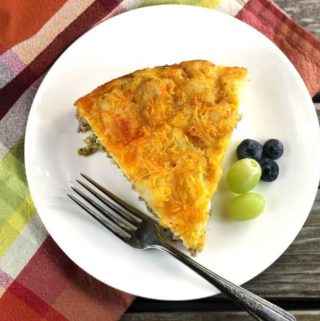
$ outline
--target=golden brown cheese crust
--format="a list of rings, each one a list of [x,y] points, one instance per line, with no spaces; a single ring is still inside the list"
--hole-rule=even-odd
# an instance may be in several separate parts
[[[245,68],[215,66],[210,61],[185,61],[179,64],[140,70],[102,85],[89,94],[77,100],[75,104],[81,117],[85,118],[99,138],[107,151],[113,157],[151,209],[160,217],[160,223],[182,239],[185,246],[194,250],[201,250],[205,243],[205,232],[208,219],[211,199],[222,174],[221,165],[226,148],[239,117],[237,111],[239,103],[238,92],[246,77],[247,72]]]

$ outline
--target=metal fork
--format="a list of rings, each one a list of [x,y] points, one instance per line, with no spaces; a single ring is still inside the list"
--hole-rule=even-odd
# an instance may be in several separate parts
[[[75,180],[81,185],[103,204],[102,205],[88,196],[76,187],[71,187],[75,193],[79,195],[84,200],[92,206],[90,207],[76,197],[70,194],[67,195],[83,209],[94,218],[102,224],[117,237],[121,240],[135,248],[144,250],[153,248],[162,250],[168,253],[193,270],[221,291],[229,296],[232,300],[243,308],[257,320],[274,321],[292,321],[296,320],[294,316],[275,305],[241,287],[236,285],[204,267],[190,257],[179,251],[170,244],[166,236],[156,220],[141,212],[116,196],[99,184],[84,174],[80,174],[85,180],[96,188],[93,188],[83,181]],[[96,189],[104,194],[103,197]]]

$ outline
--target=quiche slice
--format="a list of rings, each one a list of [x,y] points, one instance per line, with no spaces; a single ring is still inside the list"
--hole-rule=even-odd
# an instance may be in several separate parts
[[[187,248],[193,251],[198,251],[204,248],[206,231],[212,197],[215,192],[222,173],[221,166],[226,149],[238,120],[239,93],[245,81],[247,73],[246,68],[217,66],[205,60],[184,61],[174,65],[143,69],[111,81],[101,86],[74,102],[81,120],[85,120],[96,135],[107,152],[111,156],[133,185],[152,212],[159,217],[161,226],[170,229],[173,234],[180,239]]]

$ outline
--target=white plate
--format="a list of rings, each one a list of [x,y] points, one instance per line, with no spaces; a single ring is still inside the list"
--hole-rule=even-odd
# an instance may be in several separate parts
[[[70,184],[83,172],[96,179],[124,199],[141,209],[146,210],[120,172],[102,153],[88,158],[78,156],[76,150],[82,143],[83,135],[78,134],[73,102],[99,85],[114,78],[144,67],[169,64],[191,59],[207,59],[217,64],[248,67],[250,79],[242,101],[243,118],[235,132],[224,166],[228,166],[234,154],[235,148],[242,138],[254,138],[263,141],[272,137],[280,139],[285,145],[285,155],[279,160],[280,176],[274,183],[261,183],[256,190],[264,195],[267,205],[262,215],[253,221],[236,222],[223,219],[222,214],[223,201],[228,195],[223,181],[214,203],[217,212],[211,217],[208,228],[206,249],[195,260],[237,284],[241,284],[256,276],[276,260],[294,239],[305,221],[311,208],[318,184],[320,160],[319,151],[319,129],[313,104],[302,80],[287,58],[269,40],[247,25],[233,18],[211,10],[188,6],[157,6],[132,11],[103,22],[80,38],[65,51],[50,70],[41,85],[34,101],[28,122],[25,147],[27,176],[33,199],[43,222],[54,240],[73,261],[90,274],[105,283],[127,292],[149,298],[171,300],[181,300],[201,298],[217,294],[217,290],[169,256],[159,251],[141,251],[133,249],[121,242],[83,212],[66,197]]]

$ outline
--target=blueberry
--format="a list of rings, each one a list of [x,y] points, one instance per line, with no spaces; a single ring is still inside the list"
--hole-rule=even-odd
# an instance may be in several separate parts
[[[262,171],[261,179],[262,181],[271,182],[277,179],[277,178],[279,174],[279,169],[278,165],[274,160],[267,158],[263,158],[260,162],[260,164]]]
[[[250,139],[246,139],[241,142],[237,148],[236,152],[238,159],[248,158],[252,158],[258,161],[259,162],[262,157],[263,149],[262,145],[258,142],[254,140]]]
[[[284,151],[284,149],[283,145],[279,140],[275,139],[268,139],[263,146],[263,152],[266,157],[271,159],[273,160],[277,159],[281,157]]]

